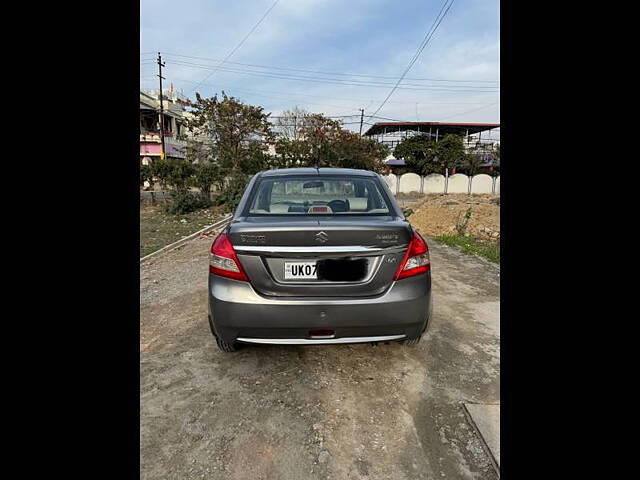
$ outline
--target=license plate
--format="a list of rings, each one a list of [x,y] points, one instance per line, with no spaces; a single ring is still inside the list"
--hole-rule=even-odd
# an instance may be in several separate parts
[[[284,276],[285,280],[294,279],[317,279],[317,267],[315,261],[309,261],[305,262],[284,262]]]

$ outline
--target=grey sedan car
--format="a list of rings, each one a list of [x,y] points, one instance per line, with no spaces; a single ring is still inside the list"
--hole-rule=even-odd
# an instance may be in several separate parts
[[[295,168],[259,172],[251,179],[230,223],[211,246],[208,288],[209,323],[220,350],[233,352],[239,343],[303,345],[399,341],[416,344],[426,331],[432,311],[430,258],[427,243],[405,218],[386,183],[377,173],[361,170],[324,168]]]

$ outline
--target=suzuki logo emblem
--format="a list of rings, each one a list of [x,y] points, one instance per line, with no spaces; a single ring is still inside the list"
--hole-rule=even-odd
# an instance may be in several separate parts
[[[321,243],[326,243],[328,240],[328,235],[323,231],[319,232],[315,235],[316,242],[317,241]]]

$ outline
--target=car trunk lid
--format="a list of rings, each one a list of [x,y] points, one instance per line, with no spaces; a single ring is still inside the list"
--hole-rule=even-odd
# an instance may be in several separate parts
[[[252,284],[257,291],[265,295],[315,297],[372,296],[383,293],[393,281],[393,277],[411,236],[411,228],[405,220],[390,216],[357,216],[353,215],[328,218],[309,217],[292,219],[257,217],[242,218],[231,223],[229,230],[229,237]],[[313,265],[317,278],[311,279],[304,275],[298,278],[290,276],[292,271],[309,273]]]

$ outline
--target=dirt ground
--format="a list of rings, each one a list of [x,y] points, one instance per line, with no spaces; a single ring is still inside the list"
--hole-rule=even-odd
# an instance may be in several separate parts
[[[456,233],[456,221],[463,218],[468,208],[471,208],[471,216],[467,228],[467,232],[474,237],[478,238],[498,240],[500,232],[500,216],[499,195],[482,194],[469,196],[465,194],[429,194],[419,200],[415,200],[405,206],[413,208],[414,212],[409,218],[410,222],[422,233],[428,236]]]
[[[414,348],[397,343],[374,346],[367,344],[324,346],[248,346],[231,355],[217,351],[207,323],[207,253],[212,239],[198,239],[140,266],[140,352],[141,479],[441,479],[498,479],[478,437],[464,416],[462,402],[498,404],[500,391],[499,318],[499,267],[481,259],[471,257],[430,240],[433,276],[434,317],[426,337]]]
[[[163,210],[164,204],[159,202],[154,205],[149,202],[140,202],[140,257],[143,257],[159,249],[214,223],[224,216],[223,208],[215,206],[186,214],[178,215],[169,214]]]

